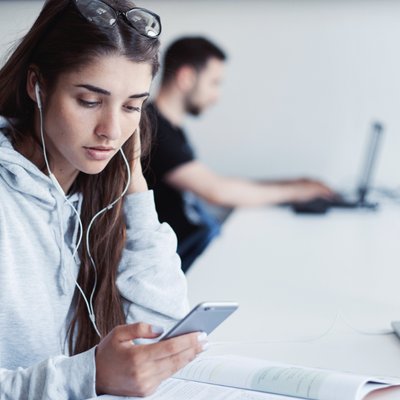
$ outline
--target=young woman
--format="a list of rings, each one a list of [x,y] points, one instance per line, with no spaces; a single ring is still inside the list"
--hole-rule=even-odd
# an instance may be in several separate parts
[[[204,336],[195,333],[157,343],[135,344],[134,340],[140,338],[153,339],[187,312],[186,287],[176,250],[176,238],[169,226],[158,222],[153,200],[142,174],[139,156],[146,142],[148,127],[143,108],[152,80],[158,69],[158,36],[162,28],[158,16],[127,1],[95,0],[48,0],[35,23],[0,71],[0,249],[0,399],[85,399],[104,393],[119,395],[142,396],[153,392],[159,384],[195,357],[205,346]]]

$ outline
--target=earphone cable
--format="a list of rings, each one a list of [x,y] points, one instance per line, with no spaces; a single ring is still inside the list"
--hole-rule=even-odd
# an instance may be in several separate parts
[[[109,205],[94,215],[89,224],[86,235],[86,241],[87,253],[94,271],[94,283],[89,300],[89,302],[83,290],[72,273],[71,268],[67,268],[77,288],[81,294],[87,309],[90,320],[96,333],[100,338],[102,337],[96,324],[93,302],[94,295],[97,285],[97,271],[96,266],[90,251],[89,237],[91,228],[96,218],[103,213],[109,210],[125,195],[129,188],[131,177],[130,167],[122,148],[120,148],[120,152],[125,164],[127,171],[127,183],[121,195]],[[79,236],[72,254],[72,259],[76,261],[75,258],[83,238],[83,225],[79,213],[66,196],[63,190],[52,172],[48,161],[44,133],[44,126],[42,106],[40,98],[40,93],[38,83],[35,88],[39,112],[40,124],[40,132],[44,158],[49,175],[49,177],[57,191],[63,196],[63,198],[72,209],[77,217],[79,225]]]
[[[349,328],[359,335],[374,336],[383,336],[390,335],[394,334],[394,330],[390,329],[373,330],[369,331],[360,329],[350,324],[344,316],[341,311],[337,311],[336,314],[328,328],[320,334],[309,338],[305,338],[276,340],[246,341],[219,341],[210,343],[211,346],[233,345],[248,344],[280,344],[311,343],[322,339],[328,335],[335,327],[339,319]]]
[[[76,244],[75,243],[75,248],[72,254],[72,259],[75,259],[78,250],[83,237],[83,229],[82,222],[80,216],[78,212],[71,202],[69,201],[64,192],[58,183],[50,168],[49,162],[48,162],[46,146],[44,136],[44,128],[43,113],[40,98],[38,98],[38,104],[40,123],[40,132],[44,158],[47,169],[49,173],[49,177],[56,189],[62,195],[64,199],[72,209],[76,215],[78,219],[79,225],[79,237]],[[91,308],[83,290],[72,273],[71,269],[68,268],[69,273],[75,284],[75,285],[80,292],[84,301],[89,314],[89,317],[97,334],[101,337],[101,336],[95,323]],[[38,90],[36,94],[38,95]]]
[[[91,220],[88,226],[86,234],[86,246],[88,255],[92,266],[94,271],[95,276],[93,288],[90,297],[89,301],[91,313],[94,319],[94,312],[93,299],[94,295],[97,285],[97,269],[90,250],[89,238],[91,229],[94,222],[101,214],[111,209],[126,193],[129,188],[130,183],[131,179],[130,167],[122,148],[120,148],[120,152],[123,159],[125,163],[127,170],[127,182],[125,187],[121,195],[109,205],[98,212],[95,215]]]

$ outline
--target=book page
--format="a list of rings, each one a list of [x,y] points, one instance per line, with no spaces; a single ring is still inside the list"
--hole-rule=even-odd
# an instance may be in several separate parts
[[[368,377],[345,373],[281,364],[253,358],[230,356],[216,356],[212,357],[200,357],[193,361],[174,376],[177,378],[216,384],[269,393],[273,393],[300,398],[315,400],[357,400],[361,398],[358,394],[361,387],[368,382]]]
[[[195,382],[176,379],[171,378],[163,383],[154,394],[145,398],[149,400],[296,400],[292,397],[289,397],[237,389],[221,386],[212,385]],[[138,400],[144,398],[134,397],[120,397],[105,395],[95,398],[101,400]]]
[[[364,397],[360,397],[364,400],[399,400],[400,398],[400,388],[399,386],[393,387],[388,387],[377,389],[375,384],[368,384],[365,391],[368,395],[363,394]]]
[[[378,385],[374,382],[368,382],[360,391],[360,398],[364,400],[375,400],[396,399],[400,399],[400,387],[398,382],[394,387],[389,385],[383,386],[378,384]]]

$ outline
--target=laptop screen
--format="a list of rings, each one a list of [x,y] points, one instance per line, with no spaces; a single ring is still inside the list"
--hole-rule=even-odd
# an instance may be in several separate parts
[[[376,158],[377,154],[383,131],[383,126],[380,122],[376,122],[372,124],[369,144],[367,150],[366,156],[363,167],[358,187],[359,202],[364,204],[366,197],[367,193],[370,188],[372,173],[376,163]]]

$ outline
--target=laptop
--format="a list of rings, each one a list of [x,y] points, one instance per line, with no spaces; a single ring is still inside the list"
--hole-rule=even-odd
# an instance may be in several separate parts
[[[321,214],[326,212],[331,208],[345,208],[349,209],[360,208],[377,209],[377,203],[372,203],[367,201],[367,195],[370,188],[371,181],[374,168],[375,168],[377,155],[383,133],[383,125],[378,122],[374,122],[371,127],[370,139],[367,148],[366,155],[362,169],[359,183],[356,190],[356,199],[349,199],[344,195],[339,194],[333,199],[317,198],[304,202],[297,202],[286,204],[292,207],[293,211],[297,213],[308,213]]]

